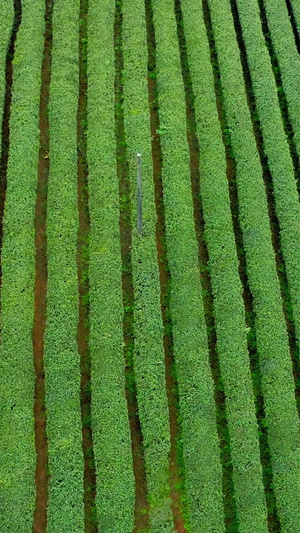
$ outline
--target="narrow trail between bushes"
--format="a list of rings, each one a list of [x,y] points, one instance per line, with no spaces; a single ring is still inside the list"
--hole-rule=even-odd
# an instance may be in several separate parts
[[[13,61],[15,49],[15,44],[22,17],[22,7],[21,0],[14,0],[14,18],[12,31],[9,48],[7,52],[6,61],[5,84],[6,89],[5,92],[3,116],[1,127],[2,129],[2,144],[0,156],[0,290],[1,292],[2,272],[1,256],[3,237],[3,221],[7,181],[7,167],[9,150],[10,130],[10,112],[12,96],[13,70]]]
[[[239,264],[239,273],[243,288],[243,297],[245,309],[246,326],[248,331],[248,349],[249,353],[252,382],[254,393],[256,414],[259,431],[259,438],[260,454],[263,471],[263,480],[267,503],[269,533],[280,532],[280,526],[277,514],[277,510],[275,496],[273,490],[273,478],[271,460],[268,442],[267,429],[264,422],[265,418],[265,412],[261,381],[261,376],[258,356],[256,345],[255,315],[252,294],[250,290],[247,272],[246,256],[243,241],[243,236],[239,218],[239,205],[236,178],[235,161],[232,153],[230,136],[225,114],[222,104],[222,86],[217,53],[213,34],[211,18],[207,0],[203,0],[205,24],[209,41],[211,57],[211,63],[213,66],[214,82],[218,113],[222,132],[222,137],[226,155],[228,185],[234,233]]]
[[[47,188],[49,172],[49,130],[48,109],[51,72],[52,28],[52,22],[53,0],[46,0],[44,57],[42,67],[42,79],[39,122],[40,140],[37,193],[35,215],[35,240],[36,256],[35,279],[35,304],[33,338],[33,352],[35,372],[35,401],[34,405],[35,427],[35,442],[37,458],[35,478],[36,484],[36,498],[33,528],[34,533],[45,533],[47,524],[48,483],[49,479],[48,472],[48,445],[46,433],[45,392],[44,357],[44,337],[46,321],[47,264],[46,212],[47,208]]]
[[[135,512],[134,533],[149,527],[149,505],[147,499],[147,489],[143,442],[138,410],[137,394],[133,358],[134,330],[134,295],[131,254],[132,241],[131,226],[131,218],[130,183],[128,169],[123,106],[123,91],[122,72],[124,68],[124,61],[122,47],[122,24],[123,18],[121,1],[116,0],[116,5],[114,31],[115,61],[115,120],[117,151],[117,171],[119,183],[120,215],[119,219],[121,243],[123,304],[124,308],[123,327],[124,351],[126,368],[125,373],[126,398],[130,427],[135,485]]]
[[[96,479],[91,420],[91,360],[89,346],[89,290],[88,267],[89,258],[88,249],[88,242],[90,225],[88,191],[87,141],[86,135],[87,121],[87,24],[88,0],[81,0],[80,5],[79,56],[79,96],[77,120],[78,182],[78,201],[79,223],[77,250],[77,264],[79,288],[79,317],[77,333],[77,340],[80,359],[81,381],[81,408],[82,430],[82,445],[84,461],[84,491],[85,533],[94,533],[98,532],[95,501],[96,491]]]
[[[173,346],[172,323],[170,308],[170,275],[168,263],[166,241],[166,225],[164,211],[162,176],[162,152],[159,132],[159,117],[157,103],[156,80],[156,46],[151,1],[145,0],[148,53],[148,93],[150,112],[150,123],[151,129],[153,172],[157,220],[156,231],[157,254],[159,269],[161,300],[161,308],[164,331],[164,340],[166,387],[168,401],[171,447],[170,452],[169,469],[170,495],[176,533],[186,533],[184,522],[184,497],[185,492],[184,485],[184,469],[180,427],[178,422],[179,418],[179,397]]]

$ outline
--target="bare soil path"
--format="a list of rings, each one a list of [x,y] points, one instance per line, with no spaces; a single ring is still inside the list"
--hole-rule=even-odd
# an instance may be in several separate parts
[[[39,123],[40,133],[40,142],[37,195],[35,218],[36,275],[35,280],[35,304],[33,338],[34,364],[36,377],[35,386],[35,402],[34,406],[35,424],[35,441],[37,457],[36,470],[36,502],[33,527],[34,533],[42,533],[46,532],[47,516],[48,482],[48,446],[46,432],[45,394],[45,380],[43,360],[44,356],[44,336],[46,321],[47,264],[46,212],[47,208],[47,187],[49,172],[49,131],[48,108],[51,71],[52,21],[53,0],[46,0],[44,57],[42,67],[42,83],[40,105],[40,119]]]

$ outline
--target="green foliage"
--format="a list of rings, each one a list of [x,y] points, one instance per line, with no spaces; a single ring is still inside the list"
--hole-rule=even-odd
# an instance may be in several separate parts
[[[0,0],[0,10],[1,14],[0,25],[0,124],[2,125],[2,121],[4,105],[5,94],[6,88],[5,80],[6,76],[6,62],[7,52],[8,52],[13,25],[14,17],[14,9],[13,0]],[[0,154],[1,156],[2,142],[2,127],[0,129]]]
[[[299,420],[296,407],[292,369],[286,328],[272,244],[265,190],[260,162],[254,137],[250,114],[247,102],[239,49],[237,43],[229,1],[209,0],[212,22],[219,61],[225,112],[230,131],[232,148],[236,165],[236,180],[239,208],[239,215],[246,257],[249,285],[253,296],[257,344],[268,435],[268,442],[271,455],[275,493],[279,517],[285,532],[296,531],[300,520],[300,469]]]
[[[254,94],[264,142],[264,148],[272,178],[274,192],[275,208],[280,230],[280,242],[285,266],[281,263],[277,265],[277,271],[286,273],[291,299],[287,298],[287,288],[284,288],[285,302],[285,308],[288,316],[293,318],[296,334],[297,345],[300,347],[300,207],[292,160],[284,130],[276,90],[276,84],[274,78],[270,59],[262,32],[258,6],[255,0],[249,0],[246,5],[242,0],[237,0],[238,9],[241,23]]]
[[[132,265],[135,303],[134,308],[134,365],[140,421],[143,437],[148,494],[150,505],[150,517],[151,531],[168,533],[174,531],[169,492],[168,472],[170,447],[170,438],[169,417],[166,390],[163,338],[163,327],[161,314],[159,273],[157,261],[156,230],[156,214],[154,192],[147,80],[147,44],[144,3],[139,0],[123,0],[123,41],[124,63],[126,74],[124,78],[124,117],[129,165],[132,211]],[[137,171],[136,156],[137,151],[142,153],[143,237],[139,235],[137,228],[137,198],[136,175]]]
[[[264,0],[264,5],[268,21],[270,36],[278,64],[279,71],[281,76],[282,86],[285,93],[288,109],[289,116],[294,134],[293,139],[299,159],[300,157],[300,94],[299,90],[300,84],[300,58],[295,44],[295,40],[285,0]],[[298,15],[299,13],[299,0],[293,0],[293,7],[298,3]],[[271,110],[271,103],[266,100],[265,106],[269,105]]]
[[[208,250],[213,295],[218,356],[226,401],[226,411],[228,423],[233,474],[234,490],[240,533],[266,532],[268,528],[258,437],[258,433],[247,345],[247,331],[245,325],[245,314],[231,214],[226,169],[225,150],[223,144],[217,109],[209,47],[202,12],[198,8],[197,2],[182,1],[182,7],[188,58],[195,101],[195,114],[200,156],[200,188],[205,225],[205,238]]]
[[[217,429],[212,377],[209,362],[208,346],[202,299],[197,245],[195,232],[189,161],[189,152],[186,134],[186,115],[184,90],[181,70],[173,0],[153,0],[153,12],[156,43],[157,71],[157,85],[160,121],[167,133],[161,136],[163,161],[162,165],[168,261],[172,280],[170,302],[173,325],[173,337],[182,424],[183,454],[185,467],[186,487],[191,530],[219,533],[224,532],[224,521],[220,457]]]
[[[119,220],[119,198],[116,159],[114,87],[115,70],[114,37],[114,26],[115,4],[109,0],[89,0],[88,25],[88,146],[90,226],[90,262],[89,269],[90,291],[90,344],[92,371],[92,423],[97,482],[96,505],[99,531],[107,533],[131,533],[134,525],[134,481],[129,424],[125,394],[125,384],[122,323],[123,319],[122,286],[121,279],[122,273]]]
[[[299,0],[291,0],[291,2],[290,2],[292,7],[293,13],[296,23],[298,33],[300,36],[300,4]]]
[[[246,48],[254,95],[263,136],[264,147],[273,181],[276,214],[279,222],[280,230],[280,240],[291,297],[292,308],[298,346],[300,346],[300,210],[299,199],[292,161],[282,122],[273,73],[270,59],[262,32],[258,6],[255,0],[249,0],[246,5],[242,0],[237,0],[238,9]],[[288,57],[281,57],[283,42],[278,43],[278,59],[281,58],[283,71],[286,70],[287,77],[292,75],[291,63]],[[274,47],[277,42],[277,25],[281,26],[285,22],[277,15],[274,21],[270,10],[270,27],[274,27]],[[283,30],[281,41],[287,39],[285,53],[294,55],[292,49],[294,45],[289,37],[289,31]],[[297,110],[297,122],[299,119],[299,111],[300,101],[295,100],[294,104]],[[297,58],[297,75],[299,76],[300,62]],[[278,265],[278,270],[284,271],[283,265]],[[295,98],[299,99],[298,89]]]
[[[205,324],[194,221],[186,127],[186,110],[173,0],[146,0],[146,16],[154,18],[157,64],[147,67],[147,46],[144,2],[139,0],[88,0],[88,37],[79,42],[80,0],[54,0],[52,67],[49,113],[50,125],[50,168],[47,222],[48,280],[45,355],[46,404],[49,469],[48,533],[84,532],[82,426],[92,426],[97,485],[96,507],[91,518],[104,533],[131,533],[134,528],[135,489],[128,413],[125,395],[125,363],[129,398],[137,398],[142,432],[150,513],[150,530],[154,533],[174,531],[169,482],[170,426],[166,390],[163,335],[173,335],[175,360],[171,373],[178,381],[179,436],[176,446],[184,518],[188,532],[225,533],[219,442],[207,337],[213,329]],[[234,486],[224,489],[234,491],[240,533],[264,533],[268,530],[262,475],[273,476],[275,499],[266,492],[269,517],[277,511],[284,533],[296,533],[300,522],[300,462],[299,427],[288,341],[272,244],[264,183],[245,92],[245,87],[229,0],[207,0],[210,8],[223,89],[221,99],[228,125],[222,133],[233,157],[244,249],[236,250],[229,200],[225,156],[215,99],[212,68],[216,73],[218,62],[211,64],[201,4],[195,0],[181,0],[188,57],[195,100],[196,130],[200,147],[201,197],[205,222],[205,239],[209,254],[208,272],[211,279],[220,371],[217,391],[226,397],[226,410],[219,417],[220,426],[228,421],[229,437],[222,445],[232,462]],[[34,317],[35,217],[39,145],[39,110],[45,22],[45,1],[22,0],[22,18],[14,59],[9,152],[2,256],[0,374],[0,533],[31,532],[35,502],[34,381],[32,334]],[[293,167],[277,97],[285,96],[296,148],[300,157],[300,62],[284,0],[236,0],[240,18],[257,110],[252,122],[259,122],[274,189],[275,208],[280,228],[280,240],[292,302],[286,313],[294,318],[297,341],[300,346],[300,209]],[[90,310],[91,385],[92,413],[80,420],[80,363],[77,344],[78,308],[77,244],[78,236],[77,171],[77,125],[79,68],[78,45],[82,45],[84,78],[88,78],[88,122],[81,123],[87,136],[89,177],[88,184],[90,223],[89,248],[82,248],[83,264],[90,263],[80,282],[89,280],[90,292],[81,300]],[[156,240],[156,210],[153,184],[147,76],[158,83],[153,108],[159,107],[162,166],[168,261],[172,282],[164,289],[170,299],[171,320],[163,331]],[[3,118],[6,58],[14,19],[14,0],[0,0],[0,124]],[[258,434],[247,347],[257,349],[259,360],[252,375],[254,386],[261,376],[265,415]],[[136,206],[136,154],[142,152],[143,178],[143,237],[137,233],[135,207],[128,221],[130,206]],[[236,253],[246,254],[247,273],[254,302],[254,316],[245,315]],[[132,230],[132,251],[121,264],[119,213]],[[128,153],[128,177],[131,193],[119,196],[116,154],[123,166]],[[118,103],[114,103],[115,55],[124,49],[124,67],[121,72],[125,101],[119,84]],[[122,274],[132,273],[134,289],[134,306],[122,296]],[[265,47],[258,4],[265,6],[272,46]],[[122,37],[114,47],[115,6],[123,8]],[[115,114],[122,119],[124,113],[126,137],[119,131],[118,147],[115,138]],[[134,334],[124,348],[123,331],[134,315]],[[258,435],[272,461],[260,464]],[[291,0],[298,29],[300,22],[299,0]],[[270,64],[273,47],[279,67]],[[283,80],[277,89],[273,73]],[[92,458],[92,447],[86,453]]]
[[[48,186],[47,221],[47,318],[45,336],[45,357],[46,414],[47,428],[49,468],[48,522],[47,529],[50,533],[72,531],[81,532],[84,528],[83,484],[84,468],[82,446],[80,399],[80,363],[77,344],[78,304],[78,285],[76,256],[77,250],[78,217],[77,194],[77,137],[78,81],[79,0],[56,0],[53,11],[53,38],[49,114],[50,138],[50,170]]]
[[[36,2],[26,2],[23,7],[22,20],[16,43],[14,73],[10,122],[10,144],[7,177],[7,189],[4,220],[4,233],[2,254],[1,320],[0,371],[0,456],[0,532],[7,533],[14,531],[28,533],[32,530],[33,514],[35,502],[35,467],[36,457],[34,435],[34,377],[32,335],[34,316],[35,235],[34,229],[39,143],[39,110],[44,27],[44,3]],[[1,10],[0,35],[1,119],[3,107],[3,80],[5,80],[5,56],[12,27],[13,15],[13,2],[1,1],[0,6]]]

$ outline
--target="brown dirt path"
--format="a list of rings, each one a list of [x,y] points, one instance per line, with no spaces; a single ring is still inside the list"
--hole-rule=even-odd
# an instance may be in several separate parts
[[[84,491],[85,533],[97,533],[98,529],[95,500],[96,494],[96,476],[93,446],[93,437],[91,423],[91,360],[89,346],[89,290],[88,267],[89,262],[88,245],[88,240],[90,225],[88,193],[87,140],[86,136],[87,118],[87,24],[88,0],[81,0],[80,7],[79,61],[79,96],[77,122],[78,156],[78,203],[79,221],[77,259],[78,280],[79,284],[79,315],[77,335],[78,350],[80,357],[81,379],[81,407],[82,429],[82,444],[84,460]]]
[[[49,172],[49,131],[48,110],[51,64],[52,34],[52,18],[53,0],[46,0],[44,57],[42,67],[42,83],[40,105],[40,119],[39,123],[40,135],[40,142],[37,195],[35,217],[36,276],[35,281],[35,304],[33,338],[34,365],[36,378],[35,385],[35,402],[34,406],[35,426],[35,442],[37,457],[35,480],[36,480],[36,499],[33,528],[34,533],[42,533],[46,532],[47,516],[48,482],[48,446],[46,432],[45,393],[45,381],[43,361],[44,357],[44,336],[46,321],[47,264],[46,212],[47,198],[47,187]]]

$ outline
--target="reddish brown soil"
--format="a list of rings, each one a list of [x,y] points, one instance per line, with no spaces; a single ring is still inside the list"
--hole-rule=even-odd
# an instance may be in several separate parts
[[[89,338],[88,317],[89,311],[87,303],[87,299],[89,287],[88,282],[85,278],[87,267],[86,245],[89,226],[88,215],[86,211],[85,167],[82,161],[78,161],[78,194],[79,216],[78,254],[77,258],[79,285],[79,317],[77,335],[78,350],[80,355],[81,379],[81,405],[82,427],[82,441],[84,460],[84,496],[85,518],[85,531],[89,533],[97,532],[96,519],[95,499],[96,491],[96,478],[93,449],[93,443],[91,423],[91,365],[88,340]],[[83,96],[80,96],[79,105],[82,103]]]
[[[172,341],[168,335],[164,335],[164,345],[166,357],[165,361],[166,381],[169,410],[170,436],[171,442],[170,459],[169,463],[170,475],[169,479],[170,483],[170,494],[172,509],[174,520],[174,525],[176,533],[186,533],[186,530],[182,513],[182,502],[181,498],[182,494],[177,487],[183,484],[182,476],[180,475],[178,466],[177,447],[177,442],[180,438],[180,435],[178,425],[178,410],[176,406],[176,398],[175,400],[177,385],[173,372],[174,372],[174,359]],[[164,284],[163,275],[161,278],[161,283]]]
[[[37,457],[36,470],[36,501],[33,528],[34,533],[42,533],[46,532],[47,516],[48,476],[48,446],[46,434],[45,397],[45,381],[43,364],[44,352],[44,336],[46,320],[47,265],[46,212],[47,186],[49,171],[49,161],[48,157],[49,147],[49,127],[47,106],[49,101],[49,95],[51,60],[52,34],[51,22],[52,14],[52,0],[46,0],[46,25],[45,34],[44,57],[42,68],[42,84],[40,106],[40,146],[38,172],[38,179],[35,221],[36,272],[35,283],[35,304],[33,338],[34,364],[36,377],[35,386],[35,403],[34,407],[35,423],[35,441]]]
[[[96,493],[96,477],[93,446],[93,437],[91,423],[91,362],[89,346],[89,312],[88,297],[89,291],[88,268],[88,237],[90,226],[90,221],[88,205],[88,178],[86,134],[85,127],[87,120],[87,70],[86,57],[87,22],[88,0],[81,0],[80,13],[79,72],[80,85],[79,90],[79,98],[77,122],[78,154],[78,200],[79,222],[77,257],[77,263],[79,286],[79,315],[77,335],[78,350],[80,356],[81,378],[81,406],[82,428],[82,444],[84,460],[84,491],[85,533],[94,533],[98,532],[95,501]]]
[[[135,533],[142,531],[148,531],[149,525],[149,505],[147,499],[147,491],[145,473],[145,468],[143,450],[143,446],[140,423],[134,406],[134,402],[130,399],[130,392],[127,390],[126,395],[129,415],[132,446],[132,451],[134,471],[136,491],[135,511],[134,532]]]

